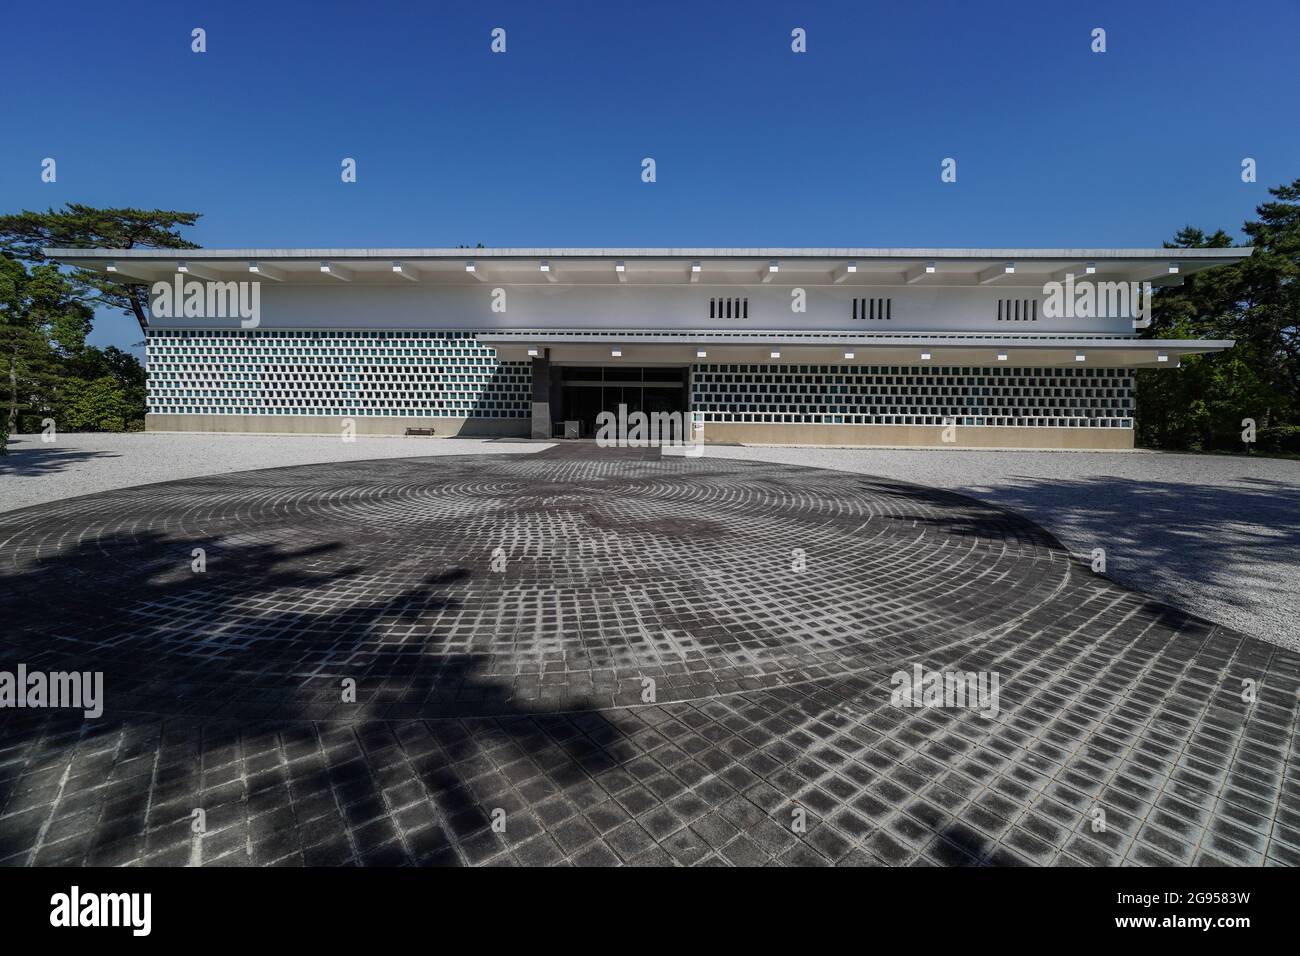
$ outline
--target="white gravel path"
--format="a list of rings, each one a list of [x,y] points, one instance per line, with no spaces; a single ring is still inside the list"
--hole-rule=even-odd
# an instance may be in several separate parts
[[[709,446],[712,456],[780,462],[866,474],[962,493],[1021,513],[1042,525],[1080,556],[1104,547],[1109,577],[1175,606],[1277,644],[1300,650],[1300,462],[1271,459],[1170,454]],[[7,457],[0,457],[0,512],[52,500],[142,484],[237,471],[336,461],[485,453],[535,453],[550,444],[515,440],[358,437],[352,444],[325,437],[138,433],[125,435],[61,434],[52,446],[41,443],[39,436],[15,436]]]
[[[1109,578],[1179,608],[1274,643],[1300,651],[1300,462],[1257,457],[1194,455],[1142,452],[1116,453],[721,446],[708,448],[711,455],[789,463],[872,475],[957,492],[1025,515],[1053,533],[1073,552],[1085,557],[1096,547],[1105,548]]]
[[[0,512],[60,499],[138,485],[240,471],[342,461],[446,455],[532,453],[551,447],[547,443],[505,439],[453,439],[357,436],[353,443],[332,437],[171,433],[134,433],[120,434],[60,433],[54,443],[43,444],[39,435],[11,436],[8,455],[0,458]]]

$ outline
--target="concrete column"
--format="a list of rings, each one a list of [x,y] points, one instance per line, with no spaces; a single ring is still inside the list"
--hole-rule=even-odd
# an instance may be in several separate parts
[[[562,372],[560,367],[552,365],[550,371],[550,414],[552,423],[557,423],[563,421],[563,389]]]
[[[532,417],[531,438],[552,438],[551,395],[551,380],[549,356],[549,349],[544,349],[542,355],[532,359]]]

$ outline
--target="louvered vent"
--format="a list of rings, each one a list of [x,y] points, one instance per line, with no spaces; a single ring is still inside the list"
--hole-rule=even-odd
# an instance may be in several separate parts
[[[1037,299],[999,299],[998,304],[997,321],[1038,321]]]
[[[748,297],[715,297],[710,299],[709,312],[709,319],[748,319]]]
[[[877,321],[888,321],[892,319],[892,298],[854,298],[853,303],[853,311],[852,318],[856,320]]]

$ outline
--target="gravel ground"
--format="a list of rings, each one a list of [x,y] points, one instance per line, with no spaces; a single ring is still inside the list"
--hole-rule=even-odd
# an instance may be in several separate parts
[[[8,455],[0,458],[0,512],[60,499],[143,484],[242,471],[297,465],[390,458],[536,452],[550,445],[510,439],[444,439],[358,436],[353,443],[330,437],[167,433],[100,434],[88,433],[59,433],[56,443],[42,444],[39,434],[11,436]]]
[[[1172,605],[1278,645],[1300,650],[1300,462],[1274,459],[1136,452],[1118,453],[809,448],[749,446],[709,447],[711,455],[789,463],[873,475],[965,494],[1024,515],[1051,531],[1073,552],[1086,557],[1094,547],[1105,548],[1109,578]]]
[[[1025,452],[710,446],[709,455],[787,463],[873,475],[966,494],[1025,515],[1052,532],[1073,551],[1085,556],[1095,547],[1105,548],[1108,577],[1163,601],[1276,644],[1300,650],[1300,462],[1273,459],[1138,453]],[[39,436],[14,436],[8,457],[0,458],[0,511],[133,485],[253,469],[354,460],[491,453],[533,453],[550,445],[516,440],[358,437],[353,444],[322,437],[153,433],[120,435],[62,434],[54,445],[41,444]]]

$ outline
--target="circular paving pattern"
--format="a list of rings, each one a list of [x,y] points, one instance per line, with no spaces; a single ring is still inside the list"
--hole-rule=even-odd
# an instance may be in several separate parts
[[[1300,779],[1293,751],[1300,719],[1300,656],[1173,610],[1093,574],[1032,522],[964,498],[860,476],[790,466],[566,445],[535,454],[347,463],[251,472],[116,491],[0,515],[0,669],[103,672],[106,712],[93,720],[72,709],[0,709],[0,865],[575,863],[1300,864]],[[912,667],[998,676],[995,707],[897,707],[891,677]],[[206,810],[209,832],[192,834],[193,808]],[[791,808],[808,815],[807,832],[790,832]],[[491,826],[496,808],[510,816],[505,834]]]
[[[342,680],[356,680],[364,717],[510,713],[525,705],[564,710],[693,699],[869,671],[970,645],[1007,632],[1058,597],[1069,576],[1069,559],[1051,538],[1024,520],[956,497],[834,473],[781,465],[666,458],[588,449],[586,454],[382,461],[263,471],[144,487],[31,509],[0,518],[6,582],[18,598],[8,654],[29,662],[51,655],[80,670],[104,670],[116,709],[156,714],[340,717]],[[194,571],[195,549],[202,549],[205,570]]]

